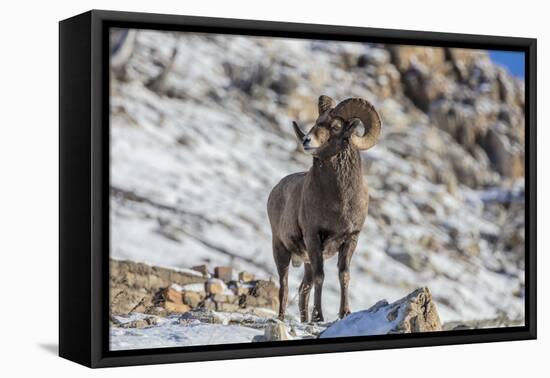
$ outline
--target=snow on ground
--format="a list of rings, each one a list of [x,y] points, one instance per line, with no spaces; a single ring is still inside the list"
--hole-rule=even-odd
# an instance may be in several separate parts
[[[125,327],[130,323],[152,317],[149,314],[133,313],[126,316],[115,316],[114,318],[118,323],[117,327],[110,327],[110,350],[118,350],[199,345],[209,345],[256,342],[265,341],[264,334],[266,327],[279,323],[275,318],[276,313],[268,309],[255,309],[256,313],[233,313],[212,311],[204,312],[199,311],[165,317],[153,316],[155,323],[144,327]],[[295,340],[316,337],[327,328],[328,323],[301,323],[295,318],[290,316],[284,321],[286,337],[289,340]]]
[[[210,324],[206,324],[197,322],[181,325],[179,317],[170,317],[168,318],[162,318],[160,322],[154,326],[143,328],[119,328],[111,327],[110,332],[110,350],[118,350],[139,349],[169,347],[200,345],[208,345],[251,342],[255,336],[264,334],[262,330],[255,329],[238,325]],[[141,318],[143,314],[135,314],[127,320]]]
[[[392,309],[388,305],[375,311],[365,310],[359,311],[351,314],[343,320],[338,321],[321,334],[320,338],[346,337],[355,336],[382,335],[389,333],[401,320],[402,314],[400,314],[392,321],[388,321],[388,314]]]

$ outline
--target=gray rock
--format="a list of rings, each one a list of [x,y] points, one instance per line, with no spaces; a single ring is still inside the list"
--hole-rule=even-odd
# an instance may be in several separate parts
[[[385,301],[380,301],[369,309],[364,311],[355,312],[340,320],[328,326],[326,330],[321,333],[319,337],[323,338],[332,337],[344,337],[364,335],[407,333],[441,331],[442,329],[440,318],[430,292],[427,288],[418,288],[408,295],[397,301],[389,304]],[[387,322],[386,324],[380,321],[380,312],[384,316]]]
[[[431,293],[428,288],[419,288],[400,300],[393,303],[391,307],[395,309],[389,314],[391,314],[397,309],[403,313],[403,319],[388,333],[411,333],[420,332],[441,331],[442,327],[439,315],[437,311],[435,303],[433,302]]]
[[[264,330],[264,337],[265,341],[276,341],[289,340],[289,336],[286,330],[286,327],[284,323],[278,321],[276,322],[271,322],[267,324]]]

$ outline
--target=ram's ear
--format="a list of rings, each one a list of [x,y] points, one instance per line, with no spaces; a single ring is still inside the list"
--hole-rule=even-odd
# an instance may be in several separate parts
[[[293,128],[297,138],[301,144],[303,140],[305,136],[305,135],[302,131],[298,125],[294,120],[293,122]]]
[[[331,115],[334,117],[339,117],[345,120],[351,121],[354,117],[360,119],[362,123],[364,132],[363,134],[351,134],[351,141],[354,146],[360,150],[367,150],[375,145],[380,137],[382,124],[380,116],[372,104],[366,100],[361,98],[349,98],[338,104],[336,108],[331,111]]]
[[[361,120],[357,118],[353,118],[346,122],[345,121],[344,131],[346,134],[346,136],[350,136],[353,134],[362,135],[364,131],[364,127]]]

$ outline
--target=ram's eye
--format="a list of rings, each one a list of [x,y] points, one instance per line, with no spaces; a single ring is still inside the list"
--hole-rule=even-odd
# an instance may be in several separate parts
[[[340,131],[342,127],[342,123],[339,121],[334,121],[331,125],[331,130],[335,132],[339,132]]]

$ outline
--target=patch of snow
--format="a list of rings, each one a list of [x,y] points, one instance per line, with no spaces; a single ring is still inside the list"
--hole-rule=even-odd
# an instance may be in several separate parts
[[[180,285],[176,284],[172,284],[171,287],[173,289],[180,292],[188,291],[197,292],[203,292],[205,291],[205,287],[204,283],[193,283],[191,284]]]
[[[373,310],[365,310],[353,313],[335,323],[326,329],[320,336],[320,338],[348,337],[355,336],[381,335],[389,333],[401,321],[403,316],[402,309],[399,308],[398,314],[393,321],[388,321],[388,314],[395,309],[390,306],[386,305]]]
[[[121,328],[111,327],[110,332],[110,350],[121,350],[155,348],[200,345],[212,345],[242,343],[250,343],[255,336],[263,334],[264,331],[238,325],[208,324],[204,324],[199,322],[188,324],[180,324],[179,319],[172,319],[152,327],[142,328]]]

